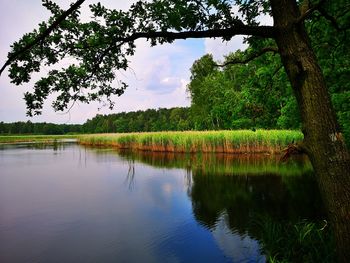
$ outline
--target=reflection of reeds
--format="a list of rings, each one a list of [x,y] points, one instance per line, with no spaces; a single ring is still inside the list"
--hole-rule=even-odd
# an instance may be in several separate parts
[[[289,175],[301,175],[312,170],[311,165],[306,156],[296,156],[285,163],[280,162],[280,155],[250,154],[229,154],[223,153],[219,154],[211,153],[199,153],[195,154],[185,153],[161,152],[138,151],[134,152],[127,150],[118,150],[120,155],[127,159],[133,158],[138,161],[157,167],[164,168],[181,168],[185,169],[190,173],[197,173],[199,172],[204,175],[218,174],[223,175],[251,175],[276,174],[288,176]]]
[[[129,159],[128,162],[129,167],[127,175],[125,182],[128,186],[129,191],[130,190],[134,190],[133,189],[135,185],[135,163],[134,159]]]
[[[205,152],[228,153],[278,153],[286,146],[294,141],[299,141],[303,139],[302,133],[298,131],[282,130],[259,130],[255,131],[245,130],[239,130],[235,131],[201,131],[173,132],[136,133],[116,134],[106,134],[79,136],[78,140],[82,144],[101,146],[114,146],[123,149],[134,149],[146,151],[171,152]]]
[[[9,145],[16,145],[16,147],[18,147],[30,149],[42,150],[53,149],[54,151],[63,150],[69,141],[60,140],[54,139],[54,140],[34,141],[13,142],[9,143],[0,143],[0,148],[8,147],[12,147]]]

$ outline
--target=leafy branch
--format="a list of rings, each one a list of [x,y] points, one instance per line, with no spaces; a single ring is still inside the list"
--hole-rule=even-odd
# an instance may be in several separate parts
[[[278,48],[274,47],[265,47],[258,51],[250,54],[248,55],[244,58],[236,58],[228,61],[223,64],[216,64],[217,67],[225,67],[229,65],[238,64],[246,64],[255,59],[265,54],[265,53],[272,52],[275,54],[279,53]]]
[[[70,8],[65,11],[59,16],[57,18],[49,27],[40,34],[31,42],[26,45],[16,52],[9,55],[8,59],[2,67],[1,66],[0,72],[0,76],[7,66],[8,66],[19,57],[24,53],[32,48],[36,45],[45,40],[50,34],[53,31],[70,15],[76,11],[85,1],[86,0],[79,0],[73,4]]]

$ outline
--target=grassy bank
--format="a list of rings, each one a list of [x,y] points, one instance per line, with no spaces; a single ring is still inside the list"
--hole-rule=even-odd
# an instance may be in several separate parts
[[[73,139],[77,138],[77,135],[25,135],[11,136],[7,135],[9,136],[0,136],[0,143],[9,143],[28,142],[51,142],[56,140]]]
[[[87,145],[98,146],[113,146],[122,149],[131,149],[151,151],[170,152],[206,152],[229,153],[274,153],[279,152],[289,144],[303,139],[303,135],[300,131],[282,130],[259,130],[255,131],[245,130],[238,130],[234,131],[198,131],[176,132],[131,133],[84,135],[78,136],[79,143]]]

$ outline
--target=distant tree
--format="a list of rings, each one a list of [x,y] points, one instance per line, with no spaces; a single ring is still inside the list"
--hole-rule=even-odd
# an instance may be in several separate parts
[[[2,134],[6,133],[6,131],[4,122],[1,121],[0,124],[0,133]]]

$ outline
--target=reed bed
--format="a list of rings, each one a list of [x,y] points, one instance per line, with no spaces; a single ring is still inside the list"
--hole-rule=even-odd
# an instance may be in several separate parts
[[[197,131],[175,132],[130,133],[85,135],[78,136],[78,142],[81,144],[96,146],[111,146],[123,149],[131,149],[147,151],[164,152],[204,152],[227,153],[278,153],[290,143],[299,141],[303,139],[303,135],[300,131],[284,130],[259,130],[255,131],[247,130],[237,130],[233,131]]]

